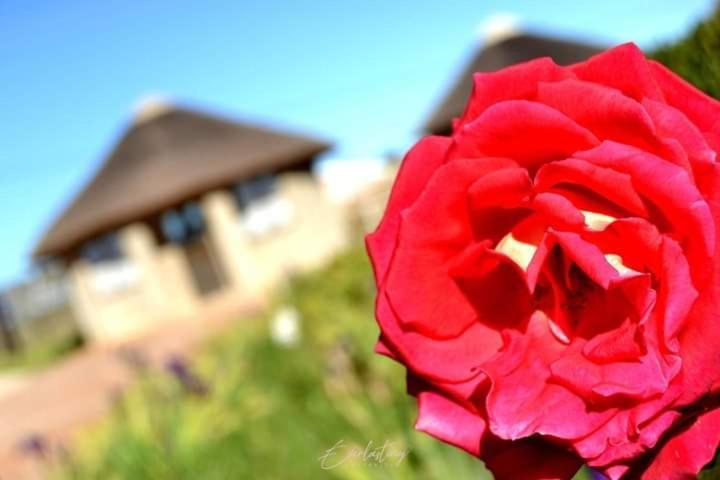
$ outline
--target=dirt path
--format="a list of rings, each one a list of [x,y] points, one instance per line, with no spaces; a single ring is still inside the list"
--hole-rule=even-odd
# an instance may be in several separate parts
[[[133,372],[120,352],[129,350],[140,353],[153,365],[161,365],[173,354],[187,354],[200,342],[230,322],[257,307],[248,305],[242,308],[226,308],[206,314],[201,321],[169,324],[146,336],[120,346],[88,348],[78,352],[55,366],[23,379],[23,385],[14,386],[12,391],[0,397],[0,480],[39,480],[45,478],[41,462],[28,453],[33,437],[40,437],[52,444],[62,443],[66,444],[79,429],[98,419],[109,410],[114,395],[132,380]]]
[[[32,378],[32,376],[22,372],[15,372],[11,373],[4,373],[0,374],[0,402],[1,399],[10,395],[24,387]]]

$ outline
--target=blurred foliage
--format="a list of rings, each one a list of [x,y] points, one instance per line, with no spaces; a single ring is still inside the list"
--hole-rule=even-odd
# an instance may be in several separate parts
[[[292,305],[301,315],[301,339],[296,345],[275,344],[269,332],[273,314],[238,321],[191,361],[174,359],[172,371],[151,369],[136,361],[139,377],[137,384],[126,392],[118,392],[113,414],[78,440],[71,449],[53,461],[58,479],[136,480],[305,479],[477,479],[490,478],[480,461],[461,451],[413,430],[416,401],[406,395],[404,368],[371,352],[378,330],[372,318],[374,287],[364,251],[360,247],[338,258],[329,268],[295,278],[277,294],[276,308]],[[387,443],[386,455],[408,450],[408,457],[387,456],[381,459],[350,457],[354,446],[362,453],[370,441],[375,449]],[[334,469],[322,469],[320,457],[342,439],[342,443],[326,461],[328,466],[349,457]],[[190,375],[205,388],[188,388]]]
[[[73,332],[62,335],[47,336],[24,347],[18,352],[12,352],[0,351],[0,370],[15,370],[24,371],[40,369],[53,364],[60,359],[79,349],[85,343],[83,338],[78,332]]]
[[[688,81],[715,98],[720,98],[720,7],[713,12],[709,18],[699,24],[685,37],[674,43],[663,46],[651,53],[651,57],[662,63],[680,75]]]

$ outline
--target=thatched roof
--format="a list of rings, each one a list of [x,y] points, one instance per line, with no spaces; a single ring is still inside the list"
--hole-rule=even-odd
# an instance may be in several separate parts
[[[487,45],[479,51],[463,71],[449,91],[429,117],[422,128],[423,132],[431,134],[448,134],[451,130],[452,120],[462,114],[472,89],[472,73],[493,71],[516,63],[530,60],[538,57],[549,56],[558,64],[565,65],[581,61],[601,51],[601,48],[571,41],[530,34],[517,34],[500,39]]]
[[[314,139],[236,122],[199,112],[177,107],[160,108],[155,106],[140,113],[92,179],[51,226],[36,246],[33,253],[36,258],[66,255],[87,240],[137,220],[149,217],[213,189],[224,187],[259,174],[290,168],[295,165],[309,162],[313,157],[330,148],[328,143]]]

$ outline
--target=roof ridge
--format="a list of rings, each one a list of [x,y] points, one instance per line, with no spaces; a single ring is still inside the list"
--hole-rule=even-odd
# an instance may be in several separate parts
[[[154,119],[167,113],[172,110],[176,109],[174,102],[164,95],[158,94],[150,94],[142,97],[138,100],[132,108],[133,114],[133,124],[142,124]]]

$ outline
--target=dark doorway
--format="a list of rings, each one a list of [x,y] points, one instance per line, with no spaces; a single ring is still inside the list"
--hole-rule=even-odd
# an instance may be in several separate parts
[[[184,251],[186,255],[196,289],[200,295],[205,295],[221,289],[226,283],[223,271],[218,261],[207,235],[202,235],[194,240],[184,244]]]
[[[186,256],[195,288],[200,295],[206,295],[221,289],[226,283],[226,276],[214,247],[208,235],[205,221],[202,210],[196,202],[189,202],[180,208],[165,212],[162,218],[162,229],[165,239],[169,242],[181,245]]]

